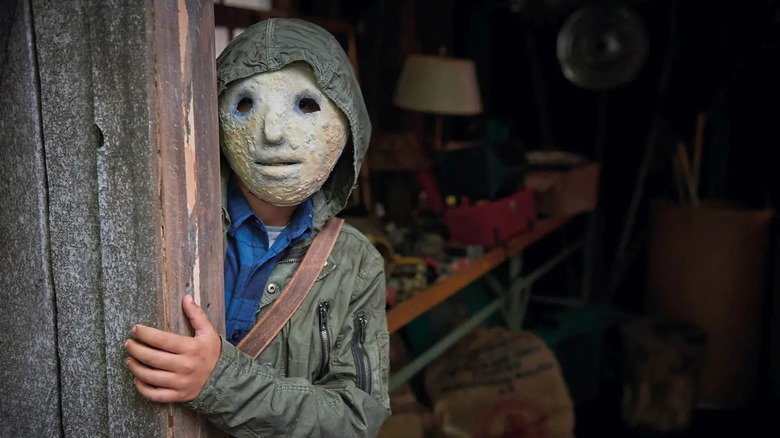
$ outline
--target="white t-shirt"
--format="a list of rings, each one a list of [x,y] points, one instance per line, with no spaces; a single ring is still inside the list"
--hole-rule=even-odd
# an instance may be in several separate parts
[[[283,225],[282,227],[276,226],[266,226],[266,230],[268,235],[269,243],[269,249],[271,248],[285,227]]]

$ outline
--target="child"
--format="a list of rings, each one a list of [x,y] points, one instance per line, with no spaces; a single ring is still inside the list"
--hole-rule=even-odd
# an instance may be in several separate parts
[[[334,37],[318,26],[301,20],[279,18],[257,23],[235,38],[218,58],[217,65],[224,222],[226,337],[222,339],[189,294],[182,303],[196,333],[191,338],[140,325],[133,326],[133,337],[126,342],[129,368],[135,376],[136,389],[147,399],[158,402],[180,402],[200,412],[221,429],[236,437],[280,436],[315,437],[375,436],[389,412],[388,381],[388,346],[383,259],[364,236],[345,224],[319,277],[292,318],[256,360],[235,347],[286,286],[315,235],[323,228],[324,222],[344,208],[352,190],[369,142],[371,124],[350,62]]]

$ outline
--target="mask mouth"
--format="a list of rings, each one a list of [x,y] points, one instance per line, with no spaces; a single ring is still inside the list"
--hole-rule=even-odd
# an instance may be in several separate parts
[[[292,166],[296,165],[300,165],[302,163],[299,161],[279,160],[269,159],[259,160],[255,161],[255,165],[274,167]]]

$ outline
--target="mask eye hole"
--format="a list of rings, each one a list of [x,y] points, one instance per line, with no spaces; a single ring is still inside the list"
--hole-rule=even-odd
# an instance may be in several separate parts
[[[320,111],[320,107],[318,103],[314,99],[308,98],[302,98],[298,104],[299,109],[304,113],[312,113]]]
[[[240,113],[247,113],[252,109],[253,105],[253,104],[252,100],[246,97],[245,97],[241,99],[240,99],[236,106],[236,110]]]

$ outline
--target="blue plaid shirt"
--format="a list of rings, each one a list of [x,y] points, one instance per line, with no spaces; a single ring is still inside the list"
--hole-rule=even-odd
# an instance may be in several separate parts
[[[272,268],[283,256],[287,248],[293,243],[310,235],[312,231],[312,204],[310,199],[298,207],[287,225],[270,248],[267,230],[263,222],[252,210],[232,177],[228,189],[228,202],[227,209],[231,219],[231,224],[227,232],[227,246],[224,269],[226,321],[226,338],[234,345],[249,332],[255,322],[255,318],[264,289]]]

